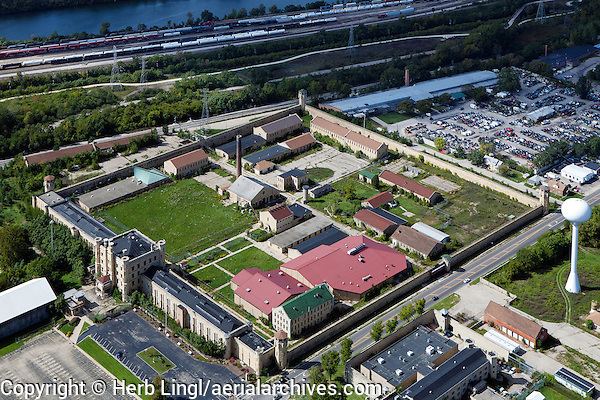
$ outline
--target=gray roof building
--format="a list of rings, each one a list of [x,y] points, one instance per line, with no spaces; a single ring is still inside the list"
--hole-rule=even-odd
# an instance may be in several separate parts
[[[295,246],[308,239],[313,237],[322,232],[331,226],[333,222],[320,216],[316,216],[277,235],[269,239],[269,244],[282,252],[286,252],[290,248]]]
[[[274,191],[278,193],[277,189],[255,178],[247,176],[239,176],[235,181],[229,188],[228,191],[234,194],[239,198],[243,199],[250,203],[264,190]]]
[[[266,144],[266,140],[258,135],[249,135],[241,138],[241,142],[242,154],[243,154],[250,150],[259,148]],[[229,158],[235,157],[236,151],[236,142],[235,140],[222,145],[215,148],[216,151],[225,154]]]
[[[114,237],[110,240],[113,244],[112,248],[114,255],[126,255],[131,259],[133,259],[149,252],[153,250],[153,242],[135,229]]]
[[[70,201],[66,201],[58,204],[51,207],[51,211],[49,211],[51,215],[55,214],[61,218],[61,222],[74,227],[87,237],[86,240],[92,240],[97,237],[104,239],[114,237],[115,233]]]
[[[298,244],[288,251],[292,250],[299,255],[304,254],[322,245],[330,245],[339,241],[347,237],[348,235],[335,226],[331,226],[331,227],[316,235]]]
[[[290,170],[282,173],[278,176],[284,178],[290,177],[294,177],[301,178],[306,176],[307,174],[306,172],[297,168],[294,168]]]
[[[402,101],[407,100],[417,101],[432,98],[444,94],[451,94],[461,92],[465,86],[484,87],[496,85],[498,81],[497,74],[491,71],[475,71],[442,78],[435,79],[417,83],[413,85],[365,95],[333,101],[324,104],[325,107],[348,114],[369,111],[383,110],[394,108]]]
[[[252,349],[256,351],[265,351],[273,347],[272,343],[266,340],[259,335],[253,331],[248,331],[237,337],[239,340]]]
[[[247,164],[254,166],[261,161],[276,161],[281,159],[291,153],[289,149],[278,144],[276,144],[243,157],[243,161]]]

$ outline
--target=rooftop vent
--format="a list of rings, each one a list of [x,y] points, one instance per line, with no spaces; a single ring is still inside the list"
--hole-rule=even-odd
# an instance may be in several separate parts
[[[364,276],[362,279],[362,280],[366,282],[367,281],[373,277],[369,274],[369,275]]]
[[[396,375],[399,376],[403,375],[403,371],[400,369],[396,369],[395,372]]]
[[[414,352],[412,350],[408,350],[410,351],[407,351],[407,356],[411,357],[414,356]]]
[[[251,292],[251,289],[250,288],[246,288],[246,292]]]
[[[357,246],[347,251],[347,254],[350,255],[355,255],[357,254],[367,246],[363,243],[362,243]]]
[[[377,359],[377,362],[380,364],[384,364],[385,362],[384,358],[380,357]]]

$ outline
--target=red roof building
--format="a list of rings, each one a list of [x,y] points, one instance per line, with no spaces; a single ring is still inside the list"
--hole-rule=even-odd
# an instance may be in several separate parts
[[[287,148],[294,153],[300,153],[306,151],[317,143],[311,133],[306,133],[293,138],[286,141],[281,144],[282,146]]]
[[[207,153],[202,149],[197,149],[170,159],[164,162],[163,167],[164,171],[169,174],[175,176],[189,176],[208,166],[210,162]]]
[[[368,209],[361,209],[355,214],[353,218],[357,226],[361,228],[365,228],[370,229],[376,232],[380,235],[391,235],[395,230],[398,226],[398,224]]]
[[[434,204],[442,200],[442,196],[437,192],[430,188],[425,186],[418,182],[405,176],[394,173],[388,170],[384,170],[379,176],[379,181],[390,186],[395,186],[402,190],[406,191],[413,194],[419,198],[426,201],[430,204]]]
[[[282,270],[311,288],[324,282],[333,288],[334,296],[339,299],[357,301],[368,292],[396,279],[402,274],[406,272],[408,267],[405,255],[385,245],[361,235],[347,237],[331,245],[322,245],[282,265]]]
[[[25,162],[27,166],[49,163],[62,158],[73,157],[80,154],[92,152],[94,151],[94,146],[88,143],[87,144],[83,144],[66,147],[61,148],[57,150],[51,150],[28,155],[24,156]]]
[[[393,201],[394,198],[391,192],[387,191],[386,192],[382,192],[375,195],[366,200],[362,203],[363,207],[367,207],[378,208]]]
[[[490,301],[484,312],[484,320],[488,325],[492,326],[497,330],[516,341],[522,343],[534,349],[540,347],[543,342],[548,338],[547,330],[534,321],[514,311],[507,307],[494,302]]]
[[[250,268],[241,271],[231,279],[231,286],[234,292],[234,302],[239,305],[256,318],[270,318],[272,309],[279,306],[289,299],[299,294],[306,292],[309,288],[304,284],[295,279],[281,270],[267,271],[263,271],[257,268]]]

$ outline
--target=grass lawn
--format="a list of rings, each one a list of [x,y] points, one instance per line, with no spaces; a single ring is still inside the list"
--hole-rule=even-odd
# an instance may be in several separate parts
[[[517,299],[511,304],[529,314],[546,321],[555,322],[561,322],[565,320],[566,310],[565,300],[560,290],[556,275],[560,274],[560,287],[564,286],[569,273],[570,261],[567,260],[556,266],[549,266],[545,272],[535,273],[527,279],[514,281],[502,287],[515,295]],[[587,315],[589,311],[591,300],[600,298],[600,250],[590,249],[581,249],[579,253],[579,260],[578,269],[582,290],[581,294],[576,294],[567,293],[571,306],[571,320],[574,322],[578,321],[579,316]],[[494,283],[501,283],[495,280],[495,273],[488,278]]]
[[[13,342],[6,344],[0,344],[0,357],[1,357],[14,351],[18,349],[23,346],[25,342],[20,340],[19,341]]]
[[[80,334],[81,334],[85,332],[89,329],[90,325],[88,322],[84,321]]]
[[[195,272],[193,275],[200,283],[209,287],[215,289],[221,286],[230,281],[231,277],[224,272],[219,270],[216,266],[212,265]]]
[[[361,207],[361,202],[379,192],[376,188],[367,184],[358,181],[356,174],[349,176],[332,184],[334,191],[319,198],[310,200],[311,205],[329,215],[334,214],[336,219],[349,225],[354,225],[352,217]]]
[[[563,387],[558,384],[553,384],[549,385],[546,385],[538,390],[541,393],[545,396],[546,400],[570,400],[574,399],[581,398],[579,395]]]
[[[142,351],[137,354],[142,360],[160,374],[165,373],[176,366],[165,356],[154,347],[150,347]]]
[[[310,168],[306,170],[309,179],[313,181],[314,182],[321,182],[332,177],[334,175],[334,171],[328,168],[318,167],[314,167],[316,168]]]
[[[216,247],[192,259],[187,264],[193,267],[199,264],[205,265],[222,258],[229,254],[228,252],[224,250],[219,247]]]
[[[62,325],[59,330],[68,337],[72,334],[75,328],[75,325],[73,325],[70,323],[66,323]]]
[[[140,379],[138,378],[115,358],[89,337],[88,336],[77,345],[116,378],[120,380],[124,380],[129,384],[133,384],[140,385],[141,383]],[[141,395],[142,399],[149,399],[149,396],[145,396]]]
[[[434,307],[435,310],[449,309],[455,305],[460,301],[460,297],[458,294],[454,293],[443,299],[437,303]]]
[[[224,207],[217,193],[192,179],[187,179],[165,185],[97,212],[97,216],[104,219],[109,227],[115,231],[122,232],[130,228],[136,228],[154,240],[165,239],[167,253],[171,261],[177,261],[216,244],[247,229],[252,223],[252,215],[239,213],[233,206]]]
[[[243,237],[239,237],[223,244],[223,247],[229,250],[230,251],[234,252],[250,245],[252,243]]]
[[[384,122],[388,124],[392,124],[400,122],[411,118],[412,117],[408,115],[403,113],[393,112],[389,112],[391,113],[388,113],[377,116],[380,119]]]
[[[264,230],[260,229],[256,229],[249,232],[248,235],[250,238],[258,242],[263,242],[267,240],[274,235]]]
[[[265,271],[279,268],[281,262],[268,254],[255,247],[251,247],[235,255],[218,262],[218,265],[235,275],[243,269],[254,267]]]

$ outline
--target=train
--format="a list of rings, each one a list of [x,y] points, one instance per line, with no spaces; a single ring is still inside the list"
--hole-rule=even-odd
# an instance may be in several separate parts
[[[0,64],[0,70],[12,69],[42,65],[57,64],[86,61],[112,57],[116,54],[117,57],[130,55],[150,53],[163,50],[168,51],[183,48],[187,48],[231,41],[273,36],[280,35],[285,33],[285,29],[273,29],[269,30],[256,30],[231,34],[218,35],[191,40],[170,41],[170,42],[151,44],[110,50],[53,57],[47,57],[19,62]]]
[[[213,21],[205,22],[196,26],[141,32],[122,34],[112,34],[105,37],[46,44],[14,45],[4,48],[0,48],[0,59],[8,59],[40,55],[51,53],[99,47],[108,47],[139,42],[149,42],[153,45],[152,41],[163,40],[196,33],[213,32],[222,32],[233,29],[269,24],[287,24],[287,28],[326,23],[335,22],[338,18],[330,16],[334,14],[389,7],[412,3],[414,0],[374,0],[357,3],[353,2],[323,6],[317,11],[310,11],[297,14],[268,16],[259,18],[241,19],[230,23],[217,25]],[[0,69],[6,69],[14,63],[0,65]],[[193,40],[183,43],[195,42]],[[147,46],[137,46],[143,48]],[[114,54],[111,49],[110,54]]]

